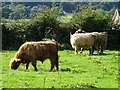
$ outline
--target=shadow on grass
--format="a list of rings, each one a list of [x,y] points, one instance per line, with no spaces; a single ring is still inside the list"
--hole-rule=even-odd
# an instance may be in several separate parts
[[[82,88],[80,89],[85,88],[90,88],[88,89],[92,88],[96,88],[98,87],[93,84],[85,83],[81,83],[81,84],[76,86],[75,88]]]
[[[60,71],[65,72],[70,72],[72,70],[69,68],[61,68]]]
[[[68,68],[61,68],[60,71],[63,72],[69,72],[83,74],[81,73],[86,73],[88,71],[83,70],[79,70]]]
[[[91,56],[105,56],[116,55],[117,56],[118,55],[119,57],[119,52],[118,54],[112,53],[105,53],[101,54],[98,54],[100,55],[96,54],[90,55]]]

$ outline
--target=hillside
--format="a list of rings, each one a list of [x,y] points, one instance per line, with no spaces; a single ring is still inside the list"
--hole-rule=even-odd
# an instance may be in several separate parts
[[[14,19],[27,18],[31,18],[35,16],[36,14],[37,13],[43,11],[46,7],[46,6],[50,7],[52,6],[52,2],[21,2],[23,3],[17,2],[13,3],[3,2],[5,3],[0,3],[0,4],[2,7],[2,17],[8,19]],[[115,10],[115,8],[118,8],[118,2],[93,2],[95,3],[91,3],[92,7],[92,9],[100,9],[104,11],[111,11],[111,12]],[[67,13],[72,13],[76,8],[78,4],[87,4],[87,2],[73,2],[75,3],[71,2],[73,3],[69,2],[64,2],[60,3],[56,3],[56,4],[59,8],[61,5],[63,9],[63,13],[62,15],[66,14]]]

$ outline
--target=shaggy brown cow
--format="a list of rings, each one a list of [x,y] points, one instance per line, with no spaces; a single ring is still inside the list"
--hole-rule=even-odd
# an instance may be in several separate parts
[[[47,41],[31,42],[27,42],[22,45],[21,46],[15,55],[15,57],[11,59],[10,64],[10,68],[15,70],[16,69],[18,68],[21,63],[26,65],[26,69],[27,71],[30,62],[32,62],[32,64],[34,68],[35,71],[37,71],[36,62],[36,60],[39,60],[43,63],[45,59],[49,58],[51,63],[51,66],[50,71],[52,71],[55,65],[58,72],[58,43],[54,40],[49,40],[51,41]]]

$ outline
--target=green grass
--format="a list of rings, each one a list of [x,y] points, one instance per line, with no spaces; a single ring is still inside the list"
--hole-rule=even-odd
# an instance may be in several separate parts
[[[58,20],[64,23],[68,23],[71,19],[73,15],[74,14],[67,14],[63,16],[59,16],[57,20]],[[30,22],[30,19],[20,19],[16,20],[10,19],[5,19],[6,22],[10,23],[14,23],[27,22],[25,23]]]
[[[33,67],[30,63],[30,65],[27,71],[26,71],[24,66],[22,65],[21,64],[17,70],[10,70],[9,67],[9,62],[12,57],[14,57],[16,51],[4,51],[0,53],[1,55],[2,53],[2,88],[118,88],[118,51],[111,51],[107,50],[105,51],[105,55],[91,55],[93,56],[88,55],[88,51],[85,51],[81,54],[76,55],[75,56],[74,51],[69,50],[65,50],[63,51],[59,51],[59,68],[60,68],[59,72],[54,71],[50,72],[49,71],[50,67],[50,63],[49,60],[46,60],[42,65],[42,63],[38,61],[37,64],[38,71],[36,72],[35,72]]]
[[[64,16],[59,16],[58,19],[59,20],[64,23],[68,23],[71,19],[73,15],[74,14],[67,14]]]

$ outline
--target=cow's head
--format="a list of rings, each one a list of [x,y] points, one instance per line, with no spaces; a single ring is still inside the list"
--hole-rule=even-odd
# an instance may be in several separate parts
[[[9,64],[10,68],[10,69],[14,69],[15,70],[19,67],[21,59],[13,58],[12,58],[10,62],[10,66]]]

